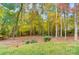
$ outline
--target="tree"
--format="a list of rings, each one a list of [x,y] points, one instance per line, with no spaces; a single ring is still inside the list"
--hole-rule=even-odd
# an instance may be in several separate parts
[[[58,29],[57,18],[57,4],[55,4],[56,6],[56,32],[55,35],[57,39],[58,36]]]
[[[62,16],[64,8],[64,3],[59,3],[58,6],[60,10],[60,12],[61,18],[60,16],[61,19],[60,20],[61,24],[60,22],[61,26],[60,31],[60,36],[62,37],[63,30],[62,32],[63,26],[62,28],[63,23],[62,25],[63,20]]]
[[[75,20],[74,19],[75,29],[75,35],[74,33],[75,39],[73,40],[77,40],[78,38],[78,25],[76,24],[78,24],[77,20],[78,22],[77,17],[77,4],[75,2],[74,6],[75,4],[74,8],[75,6],[75,12],[74,16]]]
[[[20,8],[18,12],[17,12],[15,25],[14,25],[12,33],[14,35],[12,36],[14,40],[18,29],[18,24],[20,12],[21,12],[23,7],[23,3],[21,3],[20,6]]]

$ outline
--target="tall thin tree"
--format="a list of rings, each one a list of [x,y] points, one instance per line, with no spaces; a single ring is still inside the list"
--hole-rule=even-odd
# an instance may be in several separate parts
[[[56,29],[55,36],[57,39],[58,35],[58,29],[57,18],[57,3],[55,4],[56,8],[56,20],[55,31]]]
[[[75,2],[74,6],[75,8],[74,20],[75,28],[74,39],[75,40],[79,39],[78,38],[78,27],[77,22],[78,24],[77,19],[77,4]]]

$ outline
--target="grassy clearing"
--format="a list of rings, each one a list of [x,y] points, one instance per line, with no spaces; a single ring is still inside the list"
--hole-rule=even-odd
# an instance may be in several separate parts
[[[10,55],[8,54],[13,55],[60,55],[69,54],[67,55],[71,54],[69,55],[74,54],[79,54],[79,43],[77,42],[72,43],[74,42],[70,43],[66,42],[47,42],[45,43],[40,43],[42,44],[38,43],[28,44],[21,46],[17,48],[11,47],[1,46],[0,49],[0,54],[5,55]]]

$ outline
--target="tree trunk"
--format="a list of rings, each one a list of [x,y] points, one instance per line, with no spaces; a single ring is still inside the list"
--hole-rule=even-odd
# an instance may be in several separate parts
[[[19,17],[20,12],[22,11],[23,3],[21,3],[21,5],[20,9],[17,14],[16,19],[17,17],[16,22],[13,28],[13,32],[12,30],[13,33],[12,34],[14,35],[12,36],[14,40],[15,39],[16,33],[18,29],[18,25]]]
[[[30,37],[32,34],[32,19],[31,21],[30,24],[31,22],[30,27]]]
[[[42,36],[44,35],[44,24],[43,23],[44,23],[42,18]]]
[[[64,22],[65,20],[64,24],[65,36],[65,40],[67,37],[66,36],[67,32],[66,25],[66,15],[64,11]]]
[[[61,14],[60,25],[61,23],[60,35],[62,38],[62,12],[61,10]]]
[[[50,34],[50,26],[49,28],[50,25],[49,24],[50,22],[48,18],[48,37]]]
[[[76,15],[77,11],[76,4],[75,5],[75,16],[74,14],[75,21],[74,19],[75,28],[74,39],[75,40],[79,39],[78,38],[78,30],[77,19],[77,13]]]
[[[56,39],[58,36],[58,29],[57,18],[57,3],[56,5],[56,31],[55,35]]]

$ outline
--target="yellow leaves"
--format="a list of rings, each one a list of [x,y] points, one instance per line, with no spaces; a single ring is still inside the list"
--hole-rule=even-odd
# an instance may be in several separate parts
[[[4,13],[4,11],[1,7],[0,12],[0,17],[2,17]]]
[[[22,32],[28,31],[30,27],[30,26],[25,24],[21,24],[19,27],[19,31]]]
[[[48,12],[48,19],[52,24],[54,28],[57,23],[58,25],[59,28],[60,26],[60,16],[58,12],[57,14],[52,12]],[[57,15],[57,20],[56,18]]]
[[[43,7],[45,10],[49,10],[52,6],[52,4],[50,3],[45,3],[43,6]]]
[[[8,25],[8,29],[11,30],[12,30],[12,26]]]
[[[27,14],[29,13],[25,14],[25,19],[29,19],[29,14]]]
[[[35,20],[38,15],[39,14],[35,11],[33,11],[29,13],[29,19],[31,20]]]
[[[19,29],[20,32],[24,32],[26,29],[25,25],[21,25]]]
[[[57,14],[52,12],[48,12],[48,19],[50,20],[54,20],[55,21],[59,20],[60,18],[60,16],[58,12]],[[56,19],[56,14],[57,16],[57,20]]]
[[[39,16],[37,12],[35,11],[33,11],[27,14],[24,15],[26,16],[25,19],[30,21],[29,22],[28,25],[25,21],[24,23],[24,19],[22,22],[22,20],[20,21],[19,30],[21,32],[25,32],[30,30],[31,24],[32,26],[37,28],[38,27],[37,23],[38,25],[38,21],[40,17]],[[30,23],[30,24],[29,25],[29,23]]]
[[[55,13],[49,12],[48,13],[48,17],[51,17],[55,15]]]
[[[51,19],[53,20],[56,16],[55,15],[57,14],[50,12],[48,12],[48,19],[52,20]]]
[[[44,32],[45,30],[47,33],[48,29],[48,24],[46,20],[43,24],[44,28]]]

